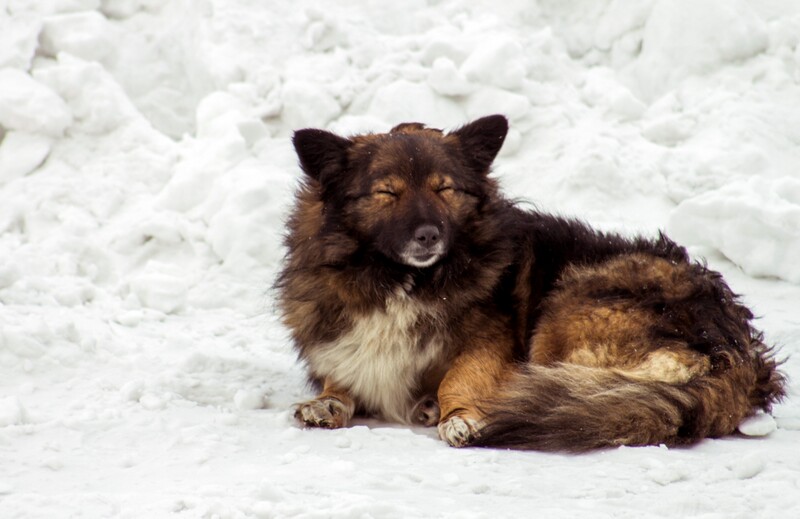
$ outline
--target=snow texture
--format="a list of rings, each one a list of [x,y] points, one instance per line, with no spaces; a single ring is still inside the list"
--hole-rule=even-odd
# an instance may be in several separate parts
[[[604,0],[343,2],[215,0],[0,0],[0,518],[103,517],[380,517],[592,517],[800,517],[800,407],[796,382],[800,377],[800,6],[795,0]],[[704,442],[690,449],[622,448],[577,456],[447,448],[433,429],[399,427],[367,419],[345,430],[302,430],[293,425],[291,405],[311,395],[274,307],[271,285],[282,258],[282,226],[300,173],[289,140],[293,128],[312,126],[348,133],[382,131],[408,119],[451,128],[475,117],[501,111],[513,126],[494,170],[507,195],[555,212],[583,217],[602,229],[653,234],[661,227],[723,273],[759,316],[767,341],[780,346],[792,384],[787,402],[741,425],[742,435]]]

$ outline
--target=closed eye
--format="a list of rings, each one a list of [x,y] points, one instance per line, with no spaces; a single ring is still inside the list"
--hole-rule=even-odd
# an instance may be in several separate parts
[[[395,192],[387,190],[378,190],[373,193],[383,195],[394,197],[398,197],[399,195]]]
[[[436,189],[436,193],[442,193],[450,191],[455,191],[455,188],[452,186],[444,185],[446,186],[442,186]]]

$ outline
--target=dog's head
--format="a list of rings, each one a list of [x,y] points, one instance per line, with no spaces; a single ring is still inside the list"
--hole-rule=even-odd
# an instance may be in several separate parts
[[[490,165],[500,149],[508,130],[507,119],[499,114],[479,119],[449,133],[412,123],[401,124],[385,134],[369,134],[346,138],[318,129],[305,129],[295,132],[293,142],[303,170],[319,193],[322,204],[322,232],[348,233],[359,243],[399,264],[420,268],[432,266],[447,256],[458,234],[484,201],[492,185],[487,179]]]

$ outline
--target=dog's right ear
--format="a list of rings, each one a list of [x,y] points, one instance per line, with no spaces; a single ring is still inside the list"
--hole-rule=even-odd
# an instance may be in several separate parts
[[[507,117],[498,114],[480,118],[452,132],[458,139],[465,158],[472,169],[481,174],[486,174],[492,162],[500,150],[509,129]]]
[[[352,143],[350,140],[320,129],[303,129],[295,132],[292,140],[302,168],[305,173],[316,180],[320,180],[325,176],[336,172],[345,167],[347,151]]]

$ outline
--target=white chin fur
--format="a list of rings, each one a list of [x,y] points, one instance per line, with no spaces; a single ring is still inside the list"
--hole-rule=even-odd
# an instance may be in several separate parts
[[[444,244],[440,242],[431,249],[421,247],[416,243],[412,241],[406,248],[400,256],[403,263],[410,266],[421,268],[431,266],[441,259],[444,254],[445,250]]]
[[[423,261],[421,261],[413,256],[409,255],[402,255],[402,261],[407,265],[422,268],[430,266],[437,262],[441,258],[441,254],[433,254],[431,257]]]

